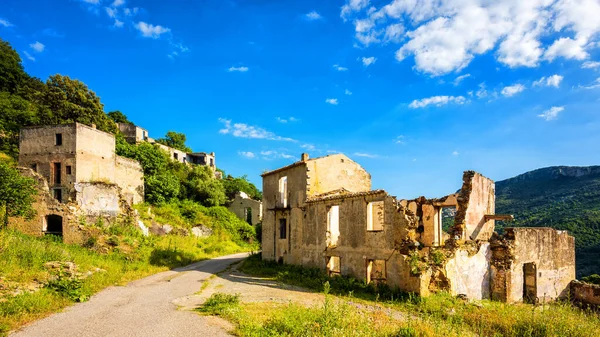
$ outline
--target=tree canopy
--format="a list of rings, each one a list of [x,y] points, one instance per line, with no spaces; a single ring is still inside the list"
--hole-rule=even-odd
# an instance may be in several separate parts
[[[168,131],[164,138],[160,138],[155,141],[162,144],[188,153],[193,152],[186,144],[186,134],[180,133],[173,131]]]
[[[4,157],[0,157],[0,208],[3,212],[2,227],[7,225],[9,216],[26,216],[31,218],[35,213],[32,206],[36,192],[34,180],[21,175],[8,158]]]

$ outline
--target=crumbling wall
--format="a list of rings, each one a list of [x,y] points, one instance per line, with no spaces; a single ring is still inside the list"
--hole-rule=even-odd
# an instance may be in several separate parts
[[[117,217],[120,213],[120,207],[119,203],[120,199],[118,186],[114,184],[84,182],[84,183],[75,183],[75,189],[77,193],[76,201],[79,208],[87,217]]]
[[[549,228],[505,228],[505,236],[493,238],[492,243],[494,252],[492,259],[492,298],[512,303],[523,301],[524,297],[525,279],[524,264],[532,264],[535,268],[535,278],[534,301],[549,301],[567,296],[570,282],[575,279],[575,245],[574,238],[565,231],[560,231]]]
[[[463,177],[463,184],[457,199],[458,203],[456,216],[452,234],[463,240],[475,240],[488,241],[494,231],[495,220],[490,220],[486,221],[485,215],[491,215],[495,214],[495,185],[493,181],[474,171],[465,171]]]
[[[143,169],[138,161],[126,158],[120,156],[116,156],[116,163],[115,178],[114,182],[121,187],[121,192],[125,200],[131,205],[132,205],[144,202],[144,180]]]
[[[600,308],[600,285],[581,282],[576,280],[573,280],[570,285],[570,299],[575,302],[580,304],[589,305],[594,306],[592,307]]]

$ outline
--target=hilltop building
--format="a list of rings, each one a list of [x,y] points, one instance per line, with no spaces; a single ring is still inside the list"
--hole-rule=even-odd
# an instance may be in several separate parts
[[[40,191],[34,206],[38,213],[36,218],[31,220],[13,219],[12,225],[25,233],[37,235],[54,234],[63,236],[66,242],[77,242],[80,238],[77,228],[82,217],[93,222],[100,218],[112,221],[122,214],[127,214],[132,211],[131,206],[144,201],[144,184],[142,167],[137,161],[115,155],[115,135],[78,123],[59,125],[28,127],[22,129],[20,135],[20,144],[19,165],[22,173],[36,179]]]
[[[142,142],[146,142],[158,145],[162,149],[166,151],[172,159],[184,163],[188,163],[197,165],[208,166],[215,171],[216,169],[215,152],[207,153],[203,152],[189,153],[176,149],[170,147],[156,142],[156,140],[148,136],[148,131],[138,126],[127,123],[117,123],[120,130],[124,135],[127,142],[134,144],[138,144]]]
[[[371,190],[371,176],[358,164],[342,154],[310,159],[302,153],[301,161],[263,174],[263,197],[264,213],[262,235],[262,259],[320,268],[334,275],[348,275],[367,282],[385,283],[392,287],[426,296],[432,292],[444,290],[456,295],[462,294],[472,299],[489,298],[506,302],[534,302],[567,296],[569,284],[575,277],[575,261],[574,238],[566,232],[547,228],[506,228],[503,236],[494,233],[495,221],[511,219],[512,215],[495,215],[495,187],[493,181],[473,171],[466,171],[463,176],[463,184],[460,192],[436,199],[419,198],[412,200],[399,200],[382,190]],[[454,218],[447,218],[447,214],[454,214]]]

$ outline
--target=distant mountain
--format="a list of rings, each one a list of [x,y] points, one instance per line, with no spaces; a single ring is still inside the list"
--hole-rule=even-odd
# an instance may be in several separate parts
[[[513,223],[505,223],[499,222],[499,227],[527,226],[534,227],[550,227],[562,230],[568,230],[576,239],[576,253],[577,273],[578,277],[600,272],[600,166],[580,167],[556,166],[534,170],[506,180],[496,182],[496,214],[512,214],[516,217]]]

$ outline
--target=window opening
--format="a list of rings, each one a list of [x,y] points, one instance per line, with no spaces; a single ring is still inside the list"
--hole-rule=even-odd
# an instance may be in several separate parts
[[[71,175],[72,173],[72,166],[68,165],[66,167],[66,173],[67,175]]]
[[[384,201],[377,201],[368,203],[367,210],[367,231],[379,231],[383,230],[384,218]]]
[[[333,246],[337,245],[340,234],[339,223],[339,205],[334,205],[336,206],[331,206],[328,212],[327,221],[327,240],[328,246]]]
[[[285,176],[279,179],[279,202],[282,207],[285,208],[287,207],[287,176]]]
[[[281,239],[286,239],[287,237],[287,223],[286,219],[279,219],[280,238]]]
[[[61,163],[54,163],[54,184],[57,185],[61,184]]]
[[[386,279],[386,260],[367,260],[367,283],[375,282],[378,283],[385,283]]]
[[[57,133],[56,135],[55,133],[55,145],[57,146],[61,146],[62,144],[62,135],[61,133]]]
[[[53,189],[53,197],[60,202],[62,202],[62,189],[58,188],[57,189]]]
[[[328,272],[329,276],[337,275],[341,275],[341,260],[339,256],[332,256],[328,258],[327,267]]]

